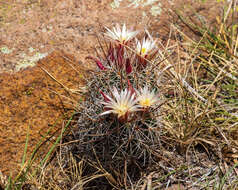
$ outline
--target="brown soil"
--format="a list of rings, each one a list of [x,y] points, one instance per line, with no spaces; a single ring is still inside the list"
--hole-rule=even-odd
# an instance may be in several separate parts
[[[118,9],[112,9],[110,5],[111,0],[94,0],[80,1],[76,0],[62,1],[55,0],[27,1],[10,0],[6,2],[0,0],[0,46],[6,46],[13,50],[8,54],[1,53],[0,68],[0,84],[1,88],[0,95],[0,171],[7,175],[12,172],[14,173],[19,170],[24,148],[27,131],[29,126],[30,142],[29,146],[31,151],[41,135],[60,118],[59,124],[55,126],[55,130],[60,128],[64,118],[65,108],[71,108],[74,106],[62,104],[61,98],[55,92],[62,94],[66,93],[62,87],[45,73],[41,68],[42,66],[51,73],[55,78],[68,87],[77,89],[81,81],[82,74],[77,72],[85,71],[79,63],[85,66],[86,63],[85,58],[88,54],[93,54],[93,47],[97,44],[95,34],[104,31],[104,26],[110,27],[117,23],[124,23],[141,31],[144,27],[153,29],[153,36],[162,42],[167,41],[171,20],[168,11],[171,1],[161,1],[162,7],[162,12],[160,16],[154,17],[149,13],[151,6],[139,7],[135,9],[127,6],[125,0]],[[29,51],[29,48],[34,48],[35,52],[48,53],[47,57],[38,62],[37,66],[15,73],[20,63],[23,64],[21,60],[21,53],[24,53],[31,57],[33,53]],[[210,13],[208,5],[214,7],[214,1],[206,4],[204,8],[208,7],[204,14]],[[180,2],[186,1],[174,1],[176,6],[181,6]],[[143,16],[142,11],[146,12],[148,16]],[[72,63],[76,70],[71,67]]]

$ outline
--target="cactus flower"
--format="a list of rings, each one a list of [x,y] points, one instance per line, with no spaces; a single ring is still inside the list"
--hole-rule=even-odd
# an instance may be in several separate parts
[[[110,101],[105,101],[101,102],[105,107],[106,109],[107,110],[99,115],[104,115],[112,113],[117,115],[118,117],[119,118],[127,116],[128,114],[139,110],[140,106],[136,104],[137,102],[136,98],[135,97],[135,93],[133,94],[128,90],[127,89],[123,90],[119,93],[115,86],[112,92],[113,97],[107,96]]]
[[[117,24],[115,28],[114,26],[112,30],[111,30],[106,27],[107,31],[105,34],[105,35],[114,40],[123,44],[125,44],[133,38],[138,34],[138,31],[131,31],[127,29],[125,23],[122,27],[122,30],[118,24]]]

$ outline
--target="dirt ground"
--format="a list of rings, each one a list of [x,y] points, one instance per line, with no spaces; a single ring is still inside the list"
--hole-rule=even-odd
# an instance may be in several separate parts
[[[172,19],[169,13],[170,8],[180,7],[185,9],[188,2],[196,11],[200,11],[204,15],[212,18],[218,13],[217,4],[214,0],[201,5],[196,1],[166,0],[155,0],[150,4],[143,0],[136,8],[136,4],[127,7],[131,2],[124,0],[117,4],[111,0],[64,0],[60,1],[56,0],[14,0],[0,1],[0,87],[1,85],[0,97],[0,174],[8,175],[19,170],[24,148],[27,131],[29,126],[30,141],[29,144],[30,152],[41,135],[60,118],[55,130],[62,126],[63,116],[65,109],[60,98],[55,92],[62,94],[66,93],[61,86],[54,81],[40,68],[43,67],[64,84],[68,87],[76,89],[82,80],[82,73],[85,73],[85,67],[88,67],[90,63],[84,59],[90,54],[94,54],[93,48],[97,45],[95,34],[105,32],[104,26],[111,27],[118,23],[122,24],[125,23],[130,27],[143,31],[143,28],[147,28],[153,31],[154,38],[163,43],[169,38],[170,24],[177,19]],[[189,15],[192,16],[192,11],[190,11]]]

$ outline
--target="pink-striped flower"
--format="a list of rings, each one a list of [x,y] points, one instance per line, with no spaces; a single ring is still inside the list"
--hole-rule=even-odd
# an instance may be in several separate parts
[[[127,29],[125,23],[122,27],[122,30],[118,24],[117,24],[115,28],[114,26],[112,30],[111,30],[106,27],[107,31],[107,32],[104,34],[110,38],[123,44],[125,44],[133,38],[138,34],[138,31],[131,31]]]
[[[145,57],[147,56],[155,50],[156,45],[156,41],[155,41],[151,38],[143,38],[142,43],[140,41],[136,40],[137,42],[136,51],[140,56]]]
[[[137,98],[138,104],[142,107],[146,108],[151,107],[159,102],[159,98],[157,94],[155,94],[155,90],[151,91],[148,89],[148,86],[143,87],[145,88],[140,89],[140,91],[137,91]]]
[[[135,93],[132,93],[128,90],[127,89],[123,90],[119,93],[115,86],[112,92],[112,97],[108,96],[106,97],[110,100],[101,102],[105,107],[106,111],[100,114],[100,115],[104,115],[112,113],[118,116],[118,118],[127,117],[129,113],[135,112],[139,110],[140,106],[138,105],[137,104],[137,100],[135,97]]]

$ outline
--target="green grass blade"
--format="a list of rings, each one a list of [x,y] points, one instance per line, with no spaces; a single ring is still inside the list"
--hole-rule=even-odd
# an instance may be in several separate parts
[[[25,163],[27,151],[29,139],[29,127],[28,125],[26,140],[24,149],[24,153],[23,154],[21,167],[23,168]]]
[[[231,168],[230,169],[224,176],[222,179],[220,185],[219,183],[219,188],[217,189],[222,190],[228,177],[229,177],[229,175],[232,171],[233,169],[234,171],[234,167],[235,169],[238,165],[238,163],[235,163],[237,164],[233,164],[235,165]]]
[[[50,149],[48,153],[46,154],[45,158],[41,161],[40,166],[42,167],[48,159],[55,148],[58,144],[59,142],[62,138],[62,136],[69,126],[76,112],[74,112],[68,121],[64,128],[62,132],[58,137],[53,145]]]

